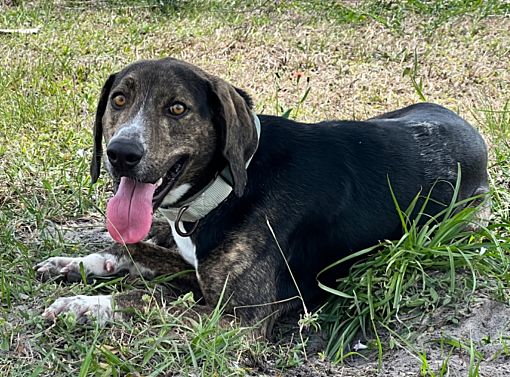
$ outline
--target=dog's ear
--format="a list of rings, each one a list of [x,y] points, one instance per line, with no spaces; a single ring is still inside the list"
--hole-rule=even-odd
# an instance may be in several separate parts
[[[256,128],[251,109],[252,102],[249,96],[243,91],[232,86],[219,78],[214,77],[211,79],[214,103],[213,110],[213,121],[217,124],[220,131],[220,135],[223,155],[227,161],[232,175],[234,192],[238,197],[242,196],[246,185],[247,175],[245,163],[251,156],[256,149],[258,141]]]
[[[116,74],[111,74],[108,78],[102,88],[99,101],[97,107],[93,133],[94,141],[93,154],[90,167],[91,180],[92,184],[96,182],[100,174],[100,166],[102,154],[102,137],[103,129],[102,120],[108,101],[108,99]]]

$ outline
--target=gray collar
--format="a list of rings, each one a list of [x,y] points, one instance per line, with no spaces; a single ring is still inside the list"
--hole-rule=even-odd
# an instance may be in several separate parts
[[[183,206],[189,207],[181,214],[180,220],[188,222],[196,222],[207,215],[228,197],[233,190],[230,181],[229,177],[231,177],[230,171],[228,165],[206,188],[192,197],[185,203],[181,203],[180,207],[160,208],[159,211],[169,220],[173,222],[177,220],[180,211]],[[254,112],[253,117],[257,133],[257,147],[252,155],[245,164],[247,169],[257,149],[261,131],[260,121]]]

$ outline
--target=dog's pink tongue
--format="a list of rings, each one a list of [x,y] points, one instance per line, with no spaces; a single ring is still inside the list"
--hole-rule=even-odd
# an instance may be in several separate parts
[[[137,182],[127,177],[122,177],[119,187],[115,196],[108,201],[106,217],[107,227],[110,234],[117,243],[128,244],[136,243],[144,239],[149,232],[152,221],[152,200],[154,192],[156,188],[155,184]]]

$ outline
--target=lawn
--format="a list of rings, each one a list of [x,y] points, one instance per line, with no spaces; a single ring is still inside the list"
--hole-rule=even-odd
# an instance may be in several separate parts
[[[4,0],[0,2],[0,322],[0,375],[5,376],[309,375],[376,376],[510,376],[510,167],[510,3],[502,1],[444,0],[276,1],[250,0],[40,1]],[[301,320],[302,329],[282,327],[271,342],[251,340],[248,329],[218,327],[221,305],[209,316],[182,317],[183,307],[192,313],[194,300],[189,294],[167,306],[133,314],[133,318],[101,330],[93,324],[81,325],[69,316],[47,325],[39,315],[57,296],[112,292],[138,287],[157,287],[154,282],[120,279],[100,281],[98,285],[37,282],[33,265],[52,255],[84,255],[107,244],[107,236],[101,231],[104,207],[112,188],[106,174],[92,187],[88,173],[94,112],[101,87],[109,74],[138,59],[166,57],[185,59],[251,93],[258,112],[283,115],[299,120],[362,119],[420,101],[437,102],[457,112],[480,130],[489,145],[492,211],[491,225],[473,234],[461,230],[473,214],[467,210],[420,230],[408,223],[404,239],[384,241],[379,253],[354,267],[350,277],[339,282],[326,306]],[[173,277],[165,276],[156,283],[170,286]]]

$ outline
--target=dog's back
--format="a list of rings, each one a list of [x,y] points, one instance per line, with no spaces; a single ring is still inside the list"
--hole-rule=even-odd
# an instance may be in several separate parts
[[[382,127],[396,122],[399,127],[406,127],[416,142],[416,146],[422,163],[426,181],[430,184],[443,179],[454,185],[459,169],[462,176],[462,183],[460,189],[460,197],[465,198],[477,195],[488,191],[487,162],[487,147],[481,135],[468,123],[452,111],[436,104],[428,103],[420,103],[368,120]],[[443,200],[448,200],[448,194]]]

